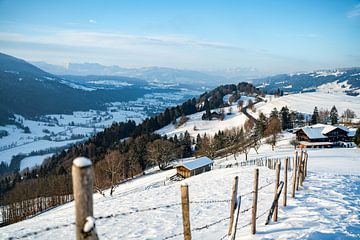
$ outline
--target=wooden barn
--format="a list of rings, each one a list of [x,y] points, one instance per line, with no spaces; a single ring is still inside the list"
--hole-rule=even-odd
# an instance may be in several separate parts
[[[211,170],[213,163],[213,161],[207,157],[201,157],[196,159],[184,162],[181,163],[176,166],[177,174],[185,178],[186,178],[206,172]]]

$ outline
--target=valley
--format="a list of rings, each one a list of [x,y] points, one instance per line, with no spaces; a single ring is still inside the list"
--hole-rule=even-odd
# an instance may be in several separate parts
[[[106,111],[102,110],[76,111],[71,114],[51,114],[38,117],[32,120],[23,117],[19,115],[15,115],[15,120],[18,125],[10,125],[0,126],[0,131],[6,132],[7,136],[0,138],[0,160],[13,168],[13,170],[19,168],[21,172],[27,168],[32,169],[33,167],[41,165],[42,161],[51,156],[51,154],[57,153],[77,143],[82,142],[99,132],[112,125],[113,122],[123,122],[134,121],[137,125],[145,119],[165,110],[168,107],[172,107],[200,94],[199,91],[181,88],[183,89],[171,89],[156,91],[156,89],[149,93],[133,101],[123,102],[110,102],[106,104]],[[12,159],[15,159],[12,165]],[[26,127],[28,131],[24,131]]]

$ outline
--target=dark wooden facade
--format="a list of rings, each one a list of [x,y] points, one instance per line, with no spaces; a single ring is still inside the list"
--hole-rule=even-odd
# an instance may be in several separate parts
[[[351,141],[351,140],[348,136],[348,132],[343,130],[344,129],[337,128],[325,134],[324,135],[328,137],[328,141],[332,142],[345,141]]]
[[[189,169],[182,165],[180,165],[176,167],[177,173],[178,174],[185,178],[186,178],[203,173],[211,170],[212,164],[208,164],[208,165],[203,166],[193,169]]]

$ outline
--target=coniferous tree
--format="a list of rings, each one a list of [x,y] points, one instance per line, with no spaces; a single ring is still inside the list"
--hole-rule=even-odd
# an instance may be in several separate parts
[[[318,108],[315,106],[312,117],[311,122],[312,125],[319,123],[320,118],[319,115]]]
[[[255,131],[257,135],[261,138],[264,136],[264,131],[265,133],[267,119],[265,115],[262,113],[260,113],[259,118],[255,125]]]
[[[355,135],[353,139],[354,143],[358,146],[360,146],[360,126],[357,130]]]
[[[331,124],[334,125],[336,125],[338,122],[338,112],[335,106],[336,105],[334,105],[331,110],[330,113]]]
[[[207,98],[206,97],[204,104],[204,106],[206,113],[207,118],[210,118],[211,114],[209,102]]]
[[[270,118],[278,117],[279,116],[279,112],[278,112],[277,108],[275,108],[271,111],[270,116]]]
[[[286,105],[284,108],[283,106],[280,112],[282,128],[284,130],[288,129],[290,125],[290,117],[289,110]]]

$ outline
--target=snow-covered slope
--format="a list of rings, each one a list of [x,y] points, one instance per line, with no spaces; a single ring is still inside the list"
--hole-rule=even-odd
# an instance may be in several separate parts
[[[358,95],[360,88],[360,67],[354,67],[354,68],[323,70],[306,73],[284,74],[254,80],[253,83],[257,86],[269,92],[275,92],[279,90],[286,92],[290,92],[294,93],[304,91],[313,91],[322,85],[327,84],[339,84],[340,86],[344,84],[347,85],[346,90],[344,87],[343,92],[346,92],[351,95]]]
[[[157,131],[158,134],[165,135],[165,134],[169,137],[173,136],[176,134],[178,135],[182,133],[183,135],[187,130],[191,136],[196,137],[198,133],[202,136],[206,133],[208,136],[216,133],[220,130],[230,129],[236,127],[242,127],[248,118],[242,113],[238,111],[236,102],[229,107],[225,107],[224,110],[225,116],[224,120],[202,120],[201,118],[205,111],[186,116],[190,119],[186,123],[178,127],[174,124],[170,124],[167,126]],[[244,102],[244,106],[246,106],[249,100],[255,101],[255,97],[242,96],[240,100]],[[224,102],[227,102],[228,97],[226,95],[224,98]],[[211,111],[218,111],[219,113],[219,109],[215,109]],[[230,115],[227,114],[231,111]]]
[[[288,198],[288,206],[279,208],[279,222],[264,226],[266,215],[260,217],[258,221],[258,230],[255,236],[250,234],[250,225],[238,230],[237,239],[358,239],[360,235],[360,210],[358,206],[360,199],[359,185],[360,181],[360,149],[316,149],[309,151],[309,175],[297,194],[295,199]],[[170,183],[165,179],[175,173],[171,170],[147,175],[117,187],[114,197],[103,197],[98,194],[94,195],[94,208],[98,233],[101,239],[164,239],[169,236],[182,232],[182,219],[180,201],[180,182]],[[240,177],[239,194],[246,194],[242,200],[241,211],[248,209],[251,205],[252,199],[251,195],[253,176],[254,167],[230,168],[218,169],[184,180],[189,186],[191,204],[190,208],[191,222],[193,239],[219,239],[226,234],[228,226],[228,219],[201,230],[194,229],[227,218],[229,213],[229,202],[203,202],[211,200],[229,200],[231,193],[231,187],[232,179],[236,176]],[[55,236],[62,236],[62,239],[73,239],[75,235],[74,220],[74,203],[69,203],[27,220],[2,228],[0,232],[1,239],[22,237],[26,235],[28,239],[51,239]],[[292,156],[294,151],[288,142],[291,137],[288,133],[283,138],[276,150],[271,152],[269,145],[264,145],[260,148],[259,155],[254,152],[250,152],[250,158]],[[274,185],[272,184],[260,191],[258,202],[258,216],[270,208]],[[260,186],[264,186],[273,181],[275,176],[275,171],[260,166]],[[248,224],[250,220],[251,211],[246,211],[240,215],[238,227]],[[224,164],[236,161],[231,157],[227,159],[220,159],[215,161]],[[183,239],[181,235],[172,239]],[[244,156],[239,156],[237,161],[242,160]],[[141,211],[153,207],[157,209]],[[290,183],[291,171],[288,178]]]
[[[270,94],[266,98],[266,102],[261,102],[255,105],[256,112],[248,111],[248,113],[257,118],[260,112],[261,112],[268,116],[275,107],[279,110],[286,105],[291,110],[292,110],[307,114],[312,114],[315,106],[317,106],[319,110],[326,109],[330,110],[335,105],[340,115],[348,108],[354,111],[357,116],[360,117],[360,97],[356,97],[347,95],[343,92],[336,91],[336,87],[330,85],[326,87],[325,86],[316,92],[292,94],[276,98]],[[242,127],[248,118],[242,113],[238,111],[236,104],[231,105],[232,111],[232,115],[227,115],[230,107],[224,108],[225,114],[225,120],[202,120],[201,117],[205,112],[201,112],[188,116],[189,120],[184,124],[178,127],[172,123],[156,132],[158,133],[170,137],[176,134],[178,135],[187,131],[188,131],[193,138],[198,134],[202,135],[206,133],[208,135],[213,135],[220,130],[230,129],[234,127]],[[247,104],[247,101],[252,98],[244,97],[240,98]],[[219,109],[215,109],[215,111],[219,111]]]
[[[279,111],[283,106],[287,106],[291,110],[295,110],[304,113],[312,114],[315,106],[317,106],[319,110],[322,109],[327,109],[329,110],[335,105],[339,113],[339,115],[348,108],[354,111],[358,117],[360,114],[360,97],[348,96],[343,93],[335,92],[320,91],[318,92],[312,92],[306,93],[292,94],[284,96],[277,98],[271,97],[267,103],[259,103],[256,107],[258,112],[262,112],[265,114],[269,114],[275,106]]]

